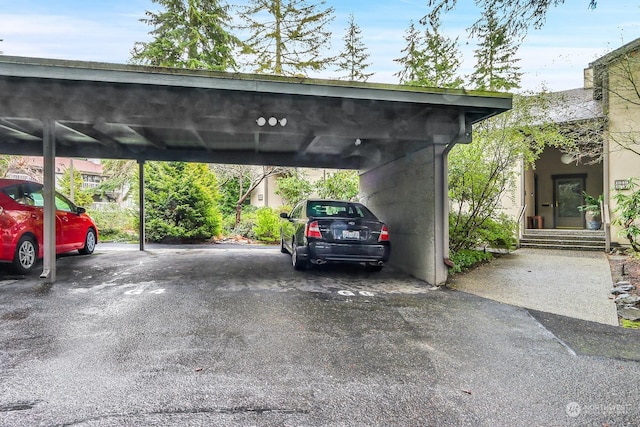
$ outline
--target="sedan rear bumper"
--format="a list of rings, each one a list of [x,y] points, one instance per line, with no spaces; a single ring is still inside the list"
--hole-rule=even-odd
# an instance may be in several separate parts
[[[299,257],[301,255],[306,259],[315,262],[319,261],[324,262],[387,262],[390,255],[390,244],[361,244],[339,243],[315,242],[309,242],[307,251],[299,251]],[[304,255],[300,252],[305,252]]]

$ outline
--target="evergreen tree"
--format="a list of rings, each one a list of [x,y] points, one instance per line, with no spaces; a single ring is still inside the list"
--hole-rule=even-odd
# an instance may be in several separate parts
[[[317,71],[324,69],[333,59],[322,55],[324,49],[329,49],[331,32],[326,28],[333,19],[334,8],[319,9],[326,4],[324,0],[317,3],[310,3],[306,0],[250,0],[248,5],[240,8],[240,17],[246,22],[240,27],[249,31],[250,35],[245,44],[244,53],[250,57],[250,62],[255,72],[267,74],[306,76],[308,70]]]
[[[508,91],[515,88],[519,88],[522,74],[516,64],[520,60],[515,57],[519,46],[509,35],[507,25],[499,23],[494,8],[489,8],[481,19],[481,24],[472,31],[472,35],[478,38],[480,42],[474,53],[476,64],[475,70],[470,77],[470,82],[475,89],[483,90]]]
[[[93,192],[90,190],[85,190],[82,188],[83,180],[82,175],[79,171],[74,169],[73,180],[74,183],[73,188],[73,203],[77,206],[81,206],[87,208],[91,208],[93,201]],[[71,178],[70,169],[66,169],[63,173],[57,185],[61,193],[70,198],[71,192]]]
[[[360,81],[365,82],[375,73],[365,73],[365,71],[371,64],[365,62],[370,56],[362,40],[361,29],[355,22],[353,14],[349,15],[349,25],[343,38],[344,44],[344,49],[337,59],[338,72],[345,72],[346,75],[339,78],[351,81]]]
[[[461,64],[462,55],[458,47],[458,37],[451,39],[440,33],[440,21],[438,17],[432,17],[429,21],[429,27],[425,28],[426,50],[424,56],[425,62],[425,66],[423,70],[423,80],[418,82],[422,86],[426,86],[452,88],[461,88],[463,85],[463,79],[457,74]]]
[[[160,12],[146,11],[147,18],[140,20],[154,28],[150,33],[154,39],[149,42],[136,42],[132,51],[132,63],[196,69],[209,69],[223,71],[230,69],[235,70],[237,66],[232,51],[241,44],[240,40],[229,32],[229,22],[231,22],[230,7],[221,0],[151,0],[166,9]]]
[[[116,203],[122,203],[130,194],[134,190],[137,196],[137,162],[130,160],[122,160],[108,159],[103,161],[103,172],[106,177],[98,186],[96,193],[103,197],[107,196],[115,199]]]
[[[425,18],[420,22],[426,27],[422,36],[412,23],[406,35],[407,46],[402,52],[407,52],[406,56],[395,61],[404,65],[404,69],[395,75],[400,76],[400,82],[404,84],[427,87],[435,87],[458,88],[462,87],[464,81],[457,75],[461,64],[461,53],[458,48],[458,38],[452,40],[439,32],[440,22],[437,17]],[[428,19],[429,26],[425,26]]]
[[[410,82],[417,81],[421,78],[421,71],[425,62],[424,53],[425,48],[423,40],[419,30],[417,30],[413,21],[410,21],[409,27],[405,32],[404,38],[406,46],[401,52],[406,54],[403,57],[393,60],[403,65],[403,70],[393,75],[398,76],[401,84],[406,84]]]
[[[11,159],[11,157],[7,155],[0,155],[0,177],[5,177],[9,167]]]
[[[512,0],[508,1],[500,0],[479,0],[474,3],[484,12],[492,8],[504,19],[505,25],[511,35],[515,35],[524,36],[529,26],[533,24],[534,28],[541,28],[545,21],[548,10],[553,6],[554,7],[564,4],[565,0]],[[455,9],[459,0],[427,0],[427,6],[432,9],[430,16],[437,16],[444,12],[449,12]],[[597,0],[583,0],[591,9],[595,9],[597,5]],[[472,27],[472,29],[478,27],[481,21],[479,19]]]
[[[149,240],[157,242],[184,242],[203,241],[220,234],[222,218],[217,206],[218,193],[216,177],[205,164],[199,164],[179,162],[150,162],[145,164],[145,204],[148,208],[145,212],[146,233]]]

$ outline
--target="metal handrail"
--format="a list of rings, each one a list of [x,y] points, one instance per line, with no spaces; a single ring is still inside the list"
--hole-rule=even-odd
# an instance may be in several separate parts
[[[523,229],[525,229],[523,219],[527,206],[526,204],[522,206],[521,206],[517,221],[518,225],[518,238],[520,239],[523,237],[524,233]]]
[[[610,216],[609,205],[604,202],[601,206],[601,217],[602,217],[605,234],[605,251],[610,253],[611,243],[611,223]]]

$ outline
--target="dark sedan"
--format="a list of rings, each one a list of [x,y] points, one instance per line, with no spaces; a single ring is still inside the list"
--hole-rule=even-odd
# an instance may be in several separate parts
[[[362,204],[348,201],[312,199],[299,203],[289,214],[283,212],[280,216],[285,220],[281,227],[281,251],[292,255],[292,263],[295,269],[304,269],[310,264],[318,265],[333,262],[365,263],[367,269],[371,271],[380,271],[389,258],[390,252],[389,230],[387,226]]]

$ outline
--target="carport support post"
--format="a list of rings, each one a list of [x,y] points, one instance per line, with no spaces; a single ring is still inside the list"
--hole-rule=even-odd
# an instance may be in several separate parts
[[[144,160],[138,160],[139,170],[139,231],[139,247],[140,251],[145,251],[145,242],[146,238],[145,233],[145,215],[144,192]]]
[[[44,216],[43,239],[44,247],[43,270],[40,276],[49,284],[54,283],[56,279],[56,238],[55,205],[55,121],[51,119],[45,119],[43,122],[43,154],[44,160],[43,164],[44,168]]]
[[[388,224],[392,248],[389,264],[432,285],[440,285],[447,280],[447,268],[444,262],[447,232],[444,228],[444,204],[446,199],[442,158],[446,143],[452,138],[440,138],[425,148],[361,173],[360,178],[360,194],[363,202],[381,219]]]

